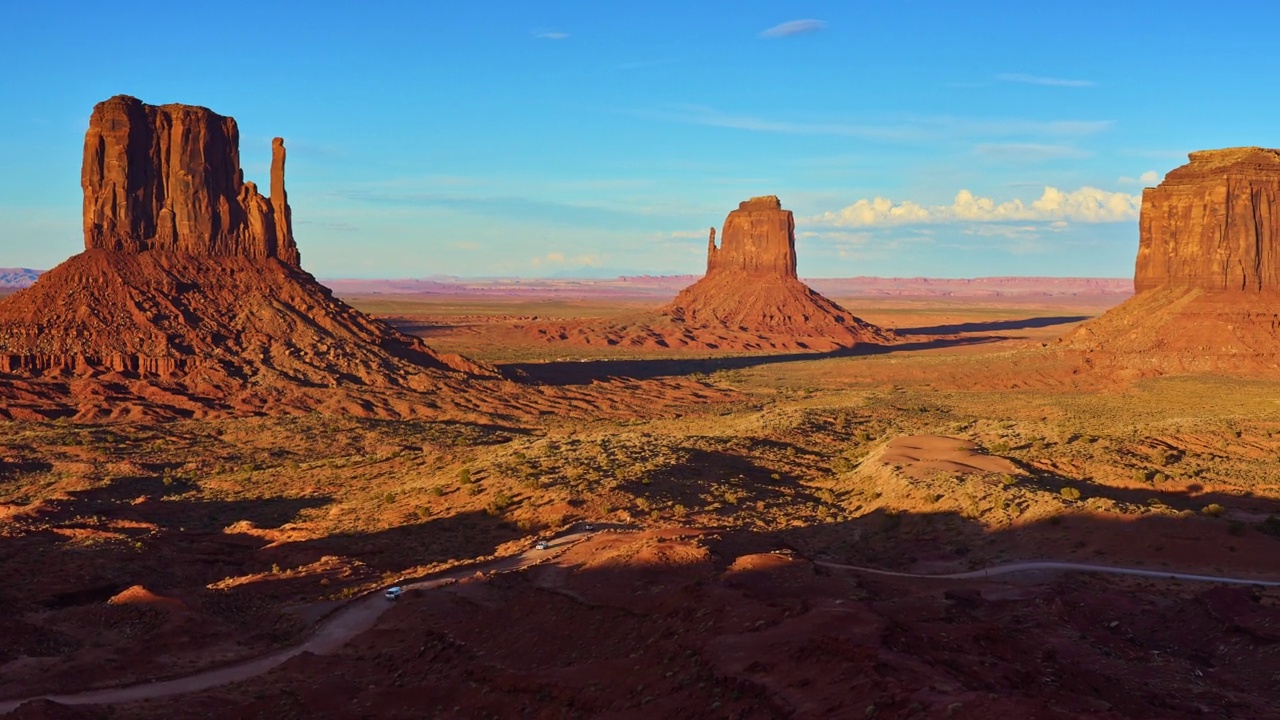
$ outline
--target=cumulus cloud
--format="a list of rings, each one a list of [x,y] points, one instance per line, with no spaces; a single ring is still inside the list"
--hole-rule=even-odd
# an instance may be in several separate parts
[[[996,76],[997,81],[1059,87],[1087,87],[1094,86],[1094,82],[1089,80],[1067,79],[1048,77],[1019,73],[1005,73]]]
[[[822,20],[812,19],[798,19],[785,22],[769,28],[759,33],[764,38],[777,38],[819,31],[826,27],[826,23]]]
[[[993,198],[977,196],[967,189],[959,191],[951,205],[926,206],[912,201],[895,202],[886,198],[861,199],[842,209],[809,218],[811,222],[834,227],[862,227],[943,223],[1075,222],[1104,223],[1137,220],[1141,201],[1140,195],[1107,191],[1087,186],[1069,193],[1053,187],[1045,187],[1040,199],[1029,202],[1018,199],[997,203]]]

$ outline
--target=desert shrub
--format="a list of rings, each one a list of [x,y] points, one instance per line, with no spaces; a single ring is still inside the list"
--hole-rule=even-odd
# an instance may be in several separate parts
[[[1280,537],[1280,517],[1271,515],[1256,526],[1259,531],[1270,535]]]
[[[855,467],[855,464],[849,459],[845,457],[837,457],[832,463],[832,468],[835,473],[844,473],[852,471]]]
[[[868,442],[872,440],[872,436],[868,431],[864,430],[860,430],[855,434],[856,439],[861,442]]]
[[[991,444],[988,448],[988,451],[993,454],[1003,454],[1009,452],[1011,447],[1008,441],[1001,440]]]
[[[1013,475],[1007,474],[1001,475],[1001,483],[1007,487],[1016,485],[1019,481],[1019,478]]]
[[[1140,482],[1152,482],[1155,478],[1155,472],[1150,470],[1142,469],[1134,470],[1133,476],[1134,480]]]
[[[485,511],[491,516],[498,516],[514,503],[514,498],[506,492],[499,492],[490,502]]]
[[[1060,490],[1060,495],[1067,500],[1076,501],[1081,498],[1081,493],[1079,489],[1071,486],[1063,486]]]
[[[770,475],[770,479],[775,482],[783,480],[781,474],[775,472]]]
[[[1225,513],[1226,508],[1220,504],[1213,503],[1208,505],[1207,505],[1201,509],[1201,514],[1210,517],[1218,517]]]
[[[427,492],[435,497],[439,497],[443,495],[445,491],[443,487],[438,485],[433,487]]]
[[[424,506],[419,508],[416,512],[419,518],[424,519],[424,520],[428,518],[432,515],[432,510],[428,507]]]
[[[393,492],[386,492],[383,496],[383,501],[387,504],[393,504],[396,499],[396,494]]]
[[[472,476],[470,468],[463,468],[459,471],[458,476],[459,482],[465,486],[474,482]]]

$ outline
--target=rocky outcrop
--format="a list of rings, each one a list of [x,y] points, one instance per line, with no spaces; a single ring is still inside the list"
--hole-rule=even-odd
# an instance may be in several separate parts
[[[1162,288],[1193,288],[1213,292],[1280,292],[1280,151],[1255,147],[1243,147],[1190,153],[1190,162],[1170,172],[1159,186],[1144,191],[1140,223],[1140,235],[1134,282],[1137,293]]]
[[[253,182],[245,182],[239,159],[239,135],[235,120],[202,107],[177,104],[153,106],[121,94],[95,106],[85,138],[82,174],[85,249],[99,249],[129,252],[153,250],[176,252],[198,257],[237,256],[258,260],[273,258],[296,268],[300,256],[293,238],[284,182],[285,149],[281,138],[273,141],[270,197],[263,197]]]

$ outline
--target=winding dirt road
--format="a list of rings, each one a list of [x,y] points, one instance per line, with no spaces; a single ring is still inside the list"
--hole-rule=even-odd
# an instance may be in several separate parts
[[[0,701],[0,715],[12,712],[23,703],[38,699],[46,699],[66,705],[120,704],[195,692],[256,677],[305,652],[321,655],[330,654],[374,625],[378,618],[393,606],[379,591],[358,599],[326,618],[301,644],[252,659],[186,676],[134,685],[69,694],[56,694]],[[457,568],[413,582],[401,584],[405,590],[437,588],[474,575],[478,572],[493,573],[519,570],[553,558],[592,533],[579,532],[562,536],[548,542],[546,550],[532,549],[518,555]]]
[[[357,600],[324,620],[306,640],[299,645],[246,661],[177,678],[135,685],[70,694],[41,696],[0,701],[0,714],[7,714],[29,700],[46,699],[66,705],[119,704],[190,693],[245,680],[261,675],[302,653],[330,654],[372,626],[393,605],[377,592]],[[875,575],[918,579],[957,580],[978,579],[1031,571],[1067,571],[1145,577],[1156,579],[1276,587],[1280,585],[1278,581],[1066,562],[1044,561],[1018,562],[952,574],[917,574],[817,560],[813,560],[814,565]],[[406,590],[437,588],[470,576],[480,571],[490,573],[515,571],[552,559],[570,546],[590,536],[592,532],[576,532],[549,541],[546,550],[533,549],[516,556],[455,569],[403,585]]]

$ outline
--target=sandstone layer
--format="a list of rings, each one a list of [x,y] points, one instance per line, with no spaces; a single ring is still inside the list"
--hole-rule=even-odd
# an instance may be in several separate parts
[[[1280,250],[1280,151],[1253,147],[1190,152],[1189,163],[1170,172],[1158,187],[1144,190],[1134,282],[1136,296],[1063,339],[1063,348],[1086,351],[1085,366],[1102,369],[1114,366],[1139,376],[1176,372],[1220,372],[1270,375],[1280,371]]]

